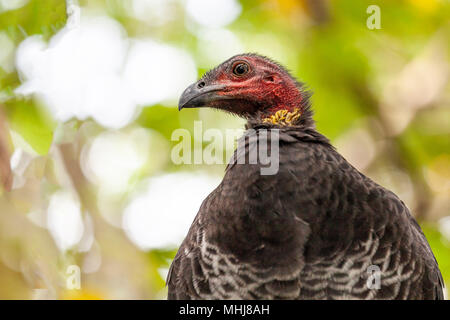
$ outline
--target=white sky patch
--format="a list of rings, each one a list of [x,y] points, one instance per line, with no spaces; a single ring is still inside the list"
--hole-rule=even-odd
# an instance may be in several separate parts
[[[83,171],[90,181],[100,186],[103,193],[112,194],[120,193],[126,189],[133,175],[146,164],[149,156],[148,151],[150,137],[148,133],[145,129],[135,129],[130,132],[112,131],[104,132],[97,136],[85,150],[83,150],[81,162]]]
[[[17,189],[21,187],[25,184],[26,180],[25,173],[27,169],[31,163],[34,157],[33,155],[28,153],[20,148],[16,148],[10,159],[10,164],[12,171],[14,175],[12,189]]]
[[[120,127],[127,124],[134,114],[134,104],[123,88],[123,82],[120,76],[120,72],[124,61],[128,46],[123,30],[117,22],[105,17],[81,20],[80,27],[64,28],[53,37],[47,46],[40,36],[29,37],[21,43],[18,49],[16,63],[21,76],[26,80],[15,92],[24,95],[35,93],[44,100],[45,104],[49,107],[52,114],[57,120],[66,121],[73,117],[84,119],[91,117],[101,124],[108,127]]]
[[[76,245],[82,238],[84,229],[79,200],[69,191],[58,191],[51,197],[47,212],[47,226],[56,244],[61,251],[64,251]]]
[[[187,233],[192,222],[199,209],[202,202],[206,197],[220,182],[220,178],[198,173],[193,173],[182,172],[178,173],[168,174],[150,179],[145,190],[134,197],[124,211],[123,222],[123,228],[130,239],[139,247],[144,250],[155,248],[160,248],[175,247],[179,245]]]
[[[441,233],[445,238],[446,240],[450,242],[450,215],[439,220],[439,229]]]
[[[18,9],[28,3],[29,0],[0,0],[0,13],[5,11]]]
[[[91,117],[100,124],[109,128],[120,128],[130,123],[137,116],[139,106],[153,104],[165,101],[175,101],[183,88],[196,79],[197,73],[196,66],[189,54],[178,48],[158,43],[150,39],[135,41],[130,41],[122,27],[117,21],[107,17],[81,15],[79,24],[67,26],[58,32],[47,45],[40,36],[29,37],[19,45],[16,55],[16,65],[23,83],[16,90],[17,94],[28,95],[35,94],[42,99],[56,120],[66,121],[72,118],[85,119]]]
[[[188,14],[194,21],[203,26],[208,27],[222,27],[227,25],[234,21],[240,14],[242,10],[240,3],[236,0],[215,0],[211,1],[199,0],[187,0],[186,5],[186,10]]]
[[[237,54],[242,53],[245,49],[238,37],[234,33],[229,30],[220,28],[217,29],[203,28],[196,32],[199,41],[197,50],[201,59],[206,64],[201,67],[212,67]]]
[[[161,26],[175,18],[174,6],[176,5],[176,0],[132,0],[130,7],[130,14],[136,18],[149,25]]]
[[[197,79],[197,74],[196,65],[188,54],[181,50],[176,48],[149,40],[143,41],[139,40],[134,42],[129,52],[127,61],[124,72],[124,80],[131,95],[139,105],[152,104],[163,101],[171,103],[175,105],[178,98],[186,87]]]

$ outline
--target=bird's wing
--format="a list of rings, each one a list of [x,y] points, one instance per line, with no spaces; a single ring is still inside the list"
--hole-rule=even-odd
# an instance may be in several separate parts
[[[334,298],[345,297],[349,298],[414,299],[442,299],[442,279],[437,263],[425,237],[406,206],[395,194],[379,185],[358,171],[330,146],[309,142],[299,137],[300,142],[294,145],[295,152],[290,151],[280,157],[285,169],[289,171],[298,184],[293,200],[299,216],[311,226],[311,234],[305,245],[304,258],[305,262],[303,292],[307,296],[309,288],[311,297]],[[367,283],[371,268],[379,268],[380,288],[375,290],[369,290]],[[332,279],[327,284],[327,291],[315,285],[317,281],[317,274],[322,272],[321,276]],[[366,275],[357,281],[352,280],[355,274]]]

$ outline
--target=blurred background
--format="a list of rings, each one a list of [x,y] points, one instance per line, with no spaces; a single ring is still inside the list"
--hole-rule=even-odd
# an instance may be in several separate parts
[[[353,165],[380,184],[394,191],[406,203],[420,223],[437,258],[446,283],[450,286],[450,95],[449,84],[450,2],[445,0],[352,1],[348,0],[94,0],[76,1],[0,0],[0,299],[165,299],[167,292],[164,286],[168,267],[202,201],[219,183],[224,173],[225,164],[178,165],[171,161],[171,153],[179,141],[171,141],[174,130],[184,128],[193,133],[194,121],[201,120],[204,129],[242,128],[245,122],[226,114],[209,110],[177,110],[177,100],[183,89],[210,68],[237,53],[256,52],[278,60],[314,92],[312,99],[318,128]],[[191,145],[200,152],[209,142]]]

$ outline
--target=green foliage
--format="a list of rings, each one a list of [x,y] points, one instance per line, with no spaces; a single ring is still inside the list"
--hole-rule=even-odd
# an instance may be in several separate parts
[[[36,0],[30,0],[26,5],[15,10],[4,12],[0,14],[0,30],[6,30],[13,39],[20,40],[27,36],[36,34],[40,34],[47,38],[48,38],[64,26],[66,19],[66,4],[64,0],[48,0],[44,1]]]
[[[45,109],[41,108],[30,100],[16,100],[6,104],[7,108],[6,110],[8,117],[11,129],[19,133],[22,137],[37,153],[42,155],[47,153],[53,141],[53,131],[56,125],[45,111]]]
[[[426,236],[435,256],[442,274],[445,283],[450,283],[450,241],[444,238],[440,232],[436,224],[426,223],[421,226],[423,231]]]
[[[56,125],[43,106],[31,100],[23,100],[20,98],[15,98],[14,90],[20,83],[17,72],[7,73],[0,67],[0,89],[1,99],[5,100],[6,111],[11,128],[23,137],[38,154],[46,154],[52,144],[53,134],[53,130]],[[46,1],[30,0],[27,4],[17,9],[0,13],[0,31],[6,32],[10,39],[17,45],[28,36],[38,34],[48,39],[64,26],[67,19],[66,10],[66,4],[64,0],[50,0]]]
[[[149,272],[151,273],[150,279],[153,287],[155,291],[161,290],[165,287],[166,279],[162,277],[161,272],[163,269],[166,270],[169,268],[171,262],[175,256],[177,250],[171,249],[173,250],[155,249],[148,252],[148,257],[150,264]]]
[[[151,128],[157,131],[163,135],[169,140],[170,140],[173,130],[180,127],[179,112],[177,108],[172,108],[156,105],[151,107],[143,108],[137,121],[138,124],[144,127]]]

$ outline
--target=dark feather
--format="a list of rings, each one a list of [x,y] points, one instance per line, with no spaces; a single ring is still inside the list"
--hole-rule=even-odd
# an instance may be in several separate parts
[[[168,279],[169,299],[443,299],[443,281],[436,261],[424,235],[404,204],[395,194],[377,184],[350,165],[329,143],[325,137],[308,126],[280,127],[280,169],[276,175],[266,176],[260,174],[260,165],[231,163],[228,167],[223,181],[204,201],[170,268]],[[380,289],[367,287],[370,274],[367,269],[375,265],[381,270]],[[259,132],[276,126],[249,122],[249,127]],[[247,153],[251,146],[246,143]]]

